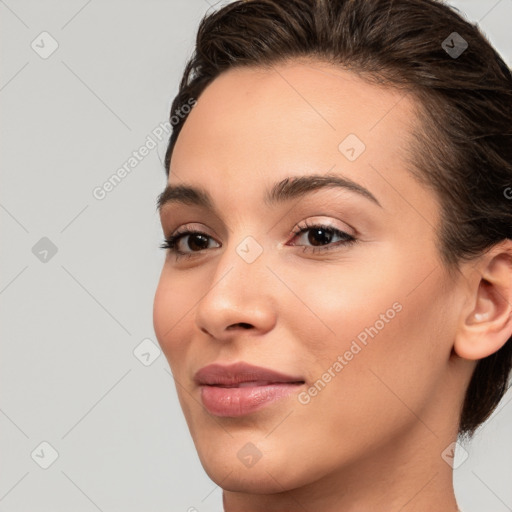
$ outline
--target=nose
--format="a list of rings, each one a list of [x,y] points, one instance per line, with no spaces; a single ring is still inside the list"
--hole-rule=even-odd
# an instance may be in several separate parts
[[[224,252],[219,256],[209,284],[209,289],[199,302],[196,311],[196,325],[203,332],[215,339],[225,341],[239,336],[240,332],[246,332],[252,335],[261,335],[271,330],[276,322],[276,298],[273,294],[272,281],[272,274],[266,266],[267,260],[264,250],[255,261],[250,262],[242,257],[235,246],[226,246]]]

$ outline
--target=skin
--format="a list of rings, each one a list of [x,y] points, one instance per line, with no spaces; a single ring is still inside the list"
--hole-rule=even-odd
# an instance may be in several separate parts
[[[477,359],[496,351],[510,335],[510,266],[505,256],[511,245],[501,246],[454,274],[443,266],[435,240],[440,214],[438,199],[411,176],[404,155],[416,119],[414,97],[399,91],[368,83],[350,72],[323,63],[294,61],[267,69],[231,69],[213,81],[201,95],[183,127],[172,155],[169,183],[202,186],[212,195],[217,212],[186,204],[165,204],[160,211],[163,230],[168,237],[179,227],[192,227],[211,237],[210,248],[180,259],[168,252],[154,300],[154,330],[175,378],[179,400],[201,461],[209,477],[223,488],[225,511],[345,511],[456,511],[451,468],[440,455],[456,439],[461,403]],[[305,384],[294,394],[238,419],[212,416],[203,406],[193,373],[209,363],[246,362],[304,378]],[[338,188],[322,189],[268,208],[263,201],[265,190],[286,177],[325,173],[347,177],[371,191],[381,206],[352,191]],[[354,339],[399,303],[400,310],[307,404],[299,403],[298,392],[308,390],[350,347]],[[317,239],[291,233],[307,221],[324,223],[356,236],[358,242],[315,253],[307,252]],[[356,134],[367,148],[352,162],[337,148],[348,134]],[[262,254],[251,264],[240,257],[235,248],[249,235],[262,247]],[[251,467],[246,467],[236,455],[249,442],[256,446],[262,457]],[[195,246],[185,236],[179,247],[191,253]]]

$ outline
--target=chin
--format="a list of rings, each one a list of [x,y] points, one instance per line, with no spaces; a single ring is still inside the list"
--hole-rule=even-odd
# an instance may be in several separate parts
[[[298,486],[294,485],[279,483],[269,474],[263,468],[255,472],[248,470],[243,470],[236,468],[227,478],[226,475],[211,474],[207,471],[208,476],[220,487],[227,491],[251,494],[273,494],[289,490]],[[221,478],[213,478],[218,476]]]
[[[236,492],[259,494],[272,494],[286,491],[306,485],[321,475],[315,475],[315,470],[308,464],[307,459],[301,459],[303,464],[291,461],[297,454],[293,458],[286,450],[287,445],[284,439],[277,437],[272,440],[261,440],[262,436],[255,436],[259,440],[257,449],[251,442],[249,436],[236,435],[232,438],[227,436],[221,443],[217,437],[205,436],[203,440],[195,441],[198,454],[203,467],[209,478],[222,488],[229,491]]]
[[[254,494],[272,494],[287,491],[299,487],[308,482],[295,481],[288,472],[289,471],[281,469],[282,466],[286,467],[286,464],[272,464],[272,461],[264,463],[260,460],[256,465],[250,468],[246,468],[242,464],[226,460],[222,456],[217,460],[213,460],[203,461],[200,456],[203,467],[209,478],[223,489],[227,491]]]

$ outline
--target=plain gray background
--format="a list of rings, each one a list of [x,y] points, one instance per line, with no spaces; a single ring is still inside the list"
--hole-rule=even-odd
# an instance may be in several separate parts
[[[167,136],[112,190],[101,200],[92,194],[150,138],[157,141],[158,126],[166,120],[186,59],[191,54],[198,22],[211,5],[205,0],[70,0],[66,1],[0,0],[1,50],[0,102],[2,107],[0,216],[2,235],[0,290],[1,338],[0,397],[0,512],[81,511],[221,511],[221,491],[203,472],[182,415],[166,360],[158,351],[152,324],[152,302],[164,255],[158,246],[162,239],[154,201],[166,182],[161,160],[165,151]],[[508,391],[499,408],[466,449],[470,456],[454,471],[457,496],[463,512],[504,512],[512,510],[512,392]],[[512,59],[510,27],[512,0],[452,2],[481,27],[510,66]]]

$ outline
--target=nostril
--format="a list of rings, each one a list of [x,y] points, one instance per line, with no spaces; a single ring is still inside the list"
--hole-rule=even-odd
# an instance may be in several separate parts
[[[239,326],[245,329],[248,329],[252,327],[251,324],[243,322],[239,322],[241,323],[234,324],[228,328],[235,328]]]

